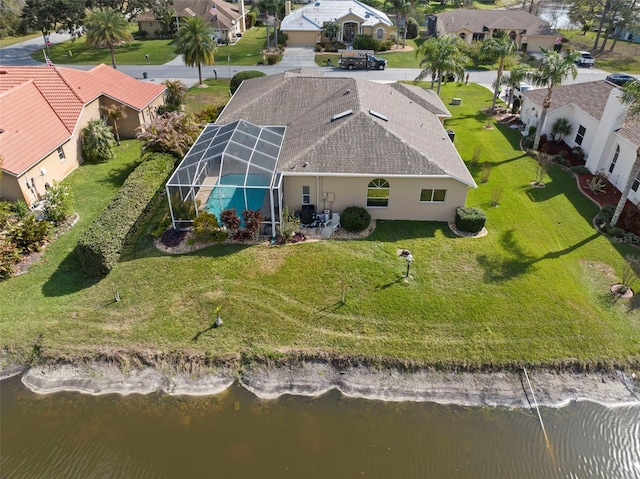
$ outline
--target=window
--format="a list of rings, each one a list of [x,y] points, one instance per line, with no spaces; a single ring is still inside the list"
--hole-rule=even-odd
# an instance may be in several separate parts
[[[444,203],[446,196],[446,190],[442,189],[422,189],[420,195],[420,202]]]
[[[637,192],[638,188],[640,185],[640,180],[638,176],[637,176],[634,181],[631,188],[634,192]]]
[[[517,34],[514,30],[510,31],[509,35],[508,35],[511,41],[516,41],[517,35]]]
[[[376,31],[376,39],[379,40],[383,40],[384,35],[384,31],[382,28],[378,28]]]
[[[485,37],[485,34],[483,33],[474,33],[472,37],[472,41],[483,41]]]
[[[612,161],[608,170],[610,174],[613,173],[616,163],[618,159],[620,150],[619,145],[617,145]]]
[[[577,145],[582,145],[583,140],[586,132],[586,128],[584,126],[580,125],[576,136],[575,141]]]
[[[367,199],[367,207],[388,207],[389,189],[389,185],[388,181],[380,178],[374,180],[370,182],[368,186]]]
[[[463,32],[459,34],[459,36],[462,40],[466,40],[466,34],[467,33]]]
[[[302,189],[302,204],[306,205],[307,204],[311,204],[310,186],[303,186]]]
[[[62,147],[58,147],[57,152],[61,163],[62,162],[66,159],[66,157],[64,151]]]

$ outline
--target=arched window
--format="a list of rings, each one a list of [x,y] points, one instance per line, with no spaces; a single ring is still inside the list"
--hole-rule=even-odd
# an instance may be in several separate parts
[[[382,178],[378,178],[371,181],[368,186],[367,197],[367,207],[388,207],[389,191],[390,187],[388,181]]]
[[[462,40],[466,40],[466,34],[467,33],[463,32],[459,34],[459,36]]]
[[[376,31],[376,39],[379,40],[383,40],[384,36],[384,29],[382,28],[378,28]]]

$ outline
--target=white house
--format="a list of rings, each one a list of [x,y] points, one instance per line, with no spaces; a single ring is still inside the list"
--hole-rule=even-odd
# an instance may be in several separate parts
[[[579,146],[585,151],[586,167],[593,173],[599,172],[607,176],[612,184],[621,191],[624,187],[636,158],[636,152],[640,144],[640,121],[632,121],[626,118],[625,105],[621,103],[621,88],[603,80],[572,85],[559,86],[554,89],[551,103],[542,133],[549,135],[554,121],[559,118],[567,118],[572,126],[572,132],[563,140],[570,146]],[[547,92],[546,89],[532,90],[523,93],[521,119],[527,124],[536,125],[540,115],[542,102]],[[634,203],[640,201],[640,177],[636,179],[628,199]]]

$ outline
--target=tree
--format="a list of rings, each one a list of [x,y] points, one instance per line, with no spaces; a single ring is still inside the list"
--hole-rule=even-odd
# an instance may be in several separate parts
[[[27,0],[22,10],[22,19],[27,27],[40,31],[45,39],[52,31],[56,31],[57,27],[61,30],[72,32],[76,30],[82,25],[85,14],[85,4],[84,0]]]
[[[108,120],[111,120],[113,123],[117,145],[120,145],[120,140],[117,122],[119,120],[127,117],[125,110],[125,106],[121,105],[111,104],[113,105],[103,106],[99,108],[106,114]]]
[[[180,80],[165,80],[162,84],[167,88],[166,95],[166,104],[170,106],[174,109],[179,109],[183,105],[185,100],[186,94],[188,90],[187,86]]]
[[[498,61],[497,77],[495,83],[494,92],[491,109],[494,110],[498,96],[501,80],[504,70],[505,59],[514,54],[516,50],[516,46],[515,42],[505,35],[500,36],[495,36],[483,42],[482,49],[483,53],[495,61]]]
[[[331,40],[337,38],[340,30],[340,28],[339,24],[335,21],[327,21],[329,22],[324,22],[323,27],[323,31],[326,36]]]
[[[557,118],[552,125],[551,130],[552,138],[553,142],[560,141],[571,132],[573,127],[567,118]]]
[[[399,46],[400,28],[402,25],[403,35],[403,49],[406,43],[407,21],[407,15],[411,8],[411,3],[407,0],[388,0],[387,2],[396,13],[397,32],[396,37],[396,48],[400,47]]]
[[[84,158],[89,161],[105,161],[115,157],[113,149],[116,143],[110,128],[103,120],[90,120],[87,125],[82,131],[81,135],[82,141],[82,149]]]
[[[512,68],[510,72],[502,77],[502,82],[509,87],[509,92],[508,105],[512,105],[515,91],[516,88],[520,86],[520,84],[531,77],[533,73],[533,71],[530,66],[524,63],[520,63]]]
[[[636,80],[626,84],[623,88],[621,101],[627,105],[626,116],[628,120],[636,120],[640,119],[640,80]],[[629,193],[634,182],[640,172],[640,144],[636,152],[636,158],[626,183],[619,201],[610,222],[611,226],[616,226],[627,200]]]
[[[574,80],[579,72],[575,62],[581,54],[577,51],[569,52],[564,57],[558,52],[551,50],[543,50],[544,56],[543,63],[539,70],[533,73],[532,80],[535,85],[547,88],[547,93],[542,103],[542,110],[533,146],[533,150],[537,150],[544,127],[547,113],[550,106],[554,87],[561,84],[570,75]]]
[[[123,44],[133,39],[128,27],[128,23],[124,16],[118,11],[111,8],[93,10],[88,17],[86,23],[87,35],[86,40],[89,45],[100,48],[103,44],[109,48],[112,62],[112,68],[117,69],[114,50],[115,45]]]
[[[177,41],[176,41],[178,53],[182,54],[185,64],[190,67],[197,66],[199,77],[199,84],[203,86],[202,79],[202,73],[201,69],[202,65],[213,65],[216,46],[212,36],[212,31],[208,24],[199,16],[194,16],[186,19],[180,27]]]
[[[112,8],[119,11],[127,18],[132,18],[144,11],[153,8],[156,3],[156,0],[87,0],[86,3],[87,8],[91,9],[104,8]]]
[[[0,3],[0,38],[14,35],[18,30],[20,22],[21,10],[21,4],[16,0],[5,0]]]
[[[459,39],[450,37],[438,37],[431,38],[424,42],[416,52],[416,57],[422,57],[420,61],[420,67],[423,68],[414,81],[421,81],[429,74],[431,74],[431,87],[433,90],[433,84],[436,78],[438,79],[437,95],[439,95],[443,76],[454,75],[459,78],[464,78],[464,68],[468,59],[461,51],[458,45]]]

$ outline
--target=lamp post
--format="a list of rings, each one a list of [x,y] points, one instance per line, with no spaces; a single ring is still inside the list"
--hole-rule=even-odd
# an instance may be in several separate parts
[[[406,278],[408,278],[409,277],[410,269],[411,264],[414,258],[413,257],[411,253],[408,253],[405,258],[407,263],[407,267]]]

